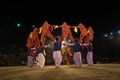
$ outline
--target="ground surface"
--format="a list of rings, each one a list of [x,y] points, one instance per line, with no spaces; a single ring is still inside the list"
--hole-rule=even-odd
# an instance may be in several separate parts
[[[67,65],[62,65],[61,68],[54,68],[56,67],[52,65],[50,66],[46,66],[42,69],[41,69],[36,66],[32,68],[28,68],[27,66],[22,66],[6,67],[0,67],[0,80],[120,80],[120,64],[94,64],[94,66],[87,66],[87,64],[84,64],[83,67],[79,68],[75,68],[74,65],[66,66]]]

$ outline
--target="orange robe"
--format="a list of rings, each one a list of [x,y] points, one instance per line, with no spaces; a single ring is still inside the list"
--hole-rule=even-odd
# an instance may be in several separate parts
[[[49,25],[47,21],[46,20],[42,26],[42,33],[40,38],[41,42],[45,43],[46,39],[47,36],[49,38],[53,41],[55,41],[55,39],[49,30]]]
[[[65,21],[62,25],[62,36],[61,37],[62,41],[66,40],[67,37],[71,39],[72,42],[75,42],[70,29],[66,22]]]
[[[79,39],[81,43],[83,39],[86,35],[87,33],[87,30],[85,26],[81,23],[80,23],[78,27],[79,28],[81,33]]]

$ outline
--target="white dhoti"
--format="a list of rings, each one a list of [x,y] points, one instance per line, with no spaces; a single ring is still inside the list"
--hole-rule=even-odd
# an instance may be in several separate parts
[[[55,66],[59,67],[61,65],[62,59],[61,51],[53,51],[53,59],[55,63]]]
[[[74,55],[73,59],[75,63],[75,66],[78,67],[82,67],[82,57],[81,52],[75,52]]]
[[[93,64],[93,52],[88,52],[87,55],[87,64],[90,66],[94,65]]]
[[[42,68],[43,66],[44,68],[45,62],[45,58],[43,54],[42,53],[38,53],[38,60],[37,65]]]

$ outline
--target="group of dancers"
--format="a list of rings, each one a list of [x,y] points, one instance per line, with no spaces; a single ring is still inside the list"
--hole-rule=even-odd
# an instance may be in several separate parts
[[[28,37],[26,47],[28,48],[28,52],[27,53],[28,57],[27,64],[28,62],[28,67],[33,67],[34,65],[34,61],[36,58],[37,56],[37,63],[35,64],[41,68],[43,68],[45,65],[45,58],[43,54],[44,49],[47,48],[51,48],[52,46],[54,47],[53,54],[52,53],[53,57],[53,58],[55,65],[56,68],[59,68],[63,60],[63,57],[61,51],[63,43],[61,43],[67,39],[65,38],[70,38],[72,42],[70,43],[64,43],[64,44],[69,46],[73,46],[74,51],[73,58],[75,66],[76,67],[82,67],[82,61],[81,48],[82,46],[86,46],[88,50],[87,57],[87,62],[89,66],[93,66],[93,49],[92,44],[93,36],[94,32],[91,26],[87,29],[81,22],[78,27],[80,29],[81,33],[79,38],[74,39],[71,32],[69,25],[68,26],[66,22],[64,22],[61,26],[62,30],[61,31],[62,33],[60,37],[58,37],[54,38],[54,37],[51,33],[49,29],[50,25],[46,20],[42,26],[42,31],[43,32],[39,33],[39,28],[35,27],[32,32],[31,31]],[[51,44],[51,43],[46,45],[46,39],[49,38],[55,43]],[[85,43],[82,42],[85,41]],[[67,61],[69,61],[68,59]],[[69,51],[68,52],[69,54]],[[68,63],[69,65],[69,62]]]

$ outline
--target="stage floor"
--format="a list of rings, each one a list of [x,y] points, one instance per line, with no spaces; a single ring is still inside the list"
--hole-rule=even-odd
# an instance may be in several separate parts
[[[37,66],[32,67],[34,68],[29,68],[26,66],[22,66],[6,67],[0,67],[0,80],[120,80],[120,64],[94,64],[94,66],[87,66],[87,64],[82,64],[84,65],[80,68],[75,68],[74,65],[66,66],[68,65],[62,65],[61,68],[55,68],[55,66],[54,65],[48,66],[46,66],[43,68],[42,69],[37,67]]]

